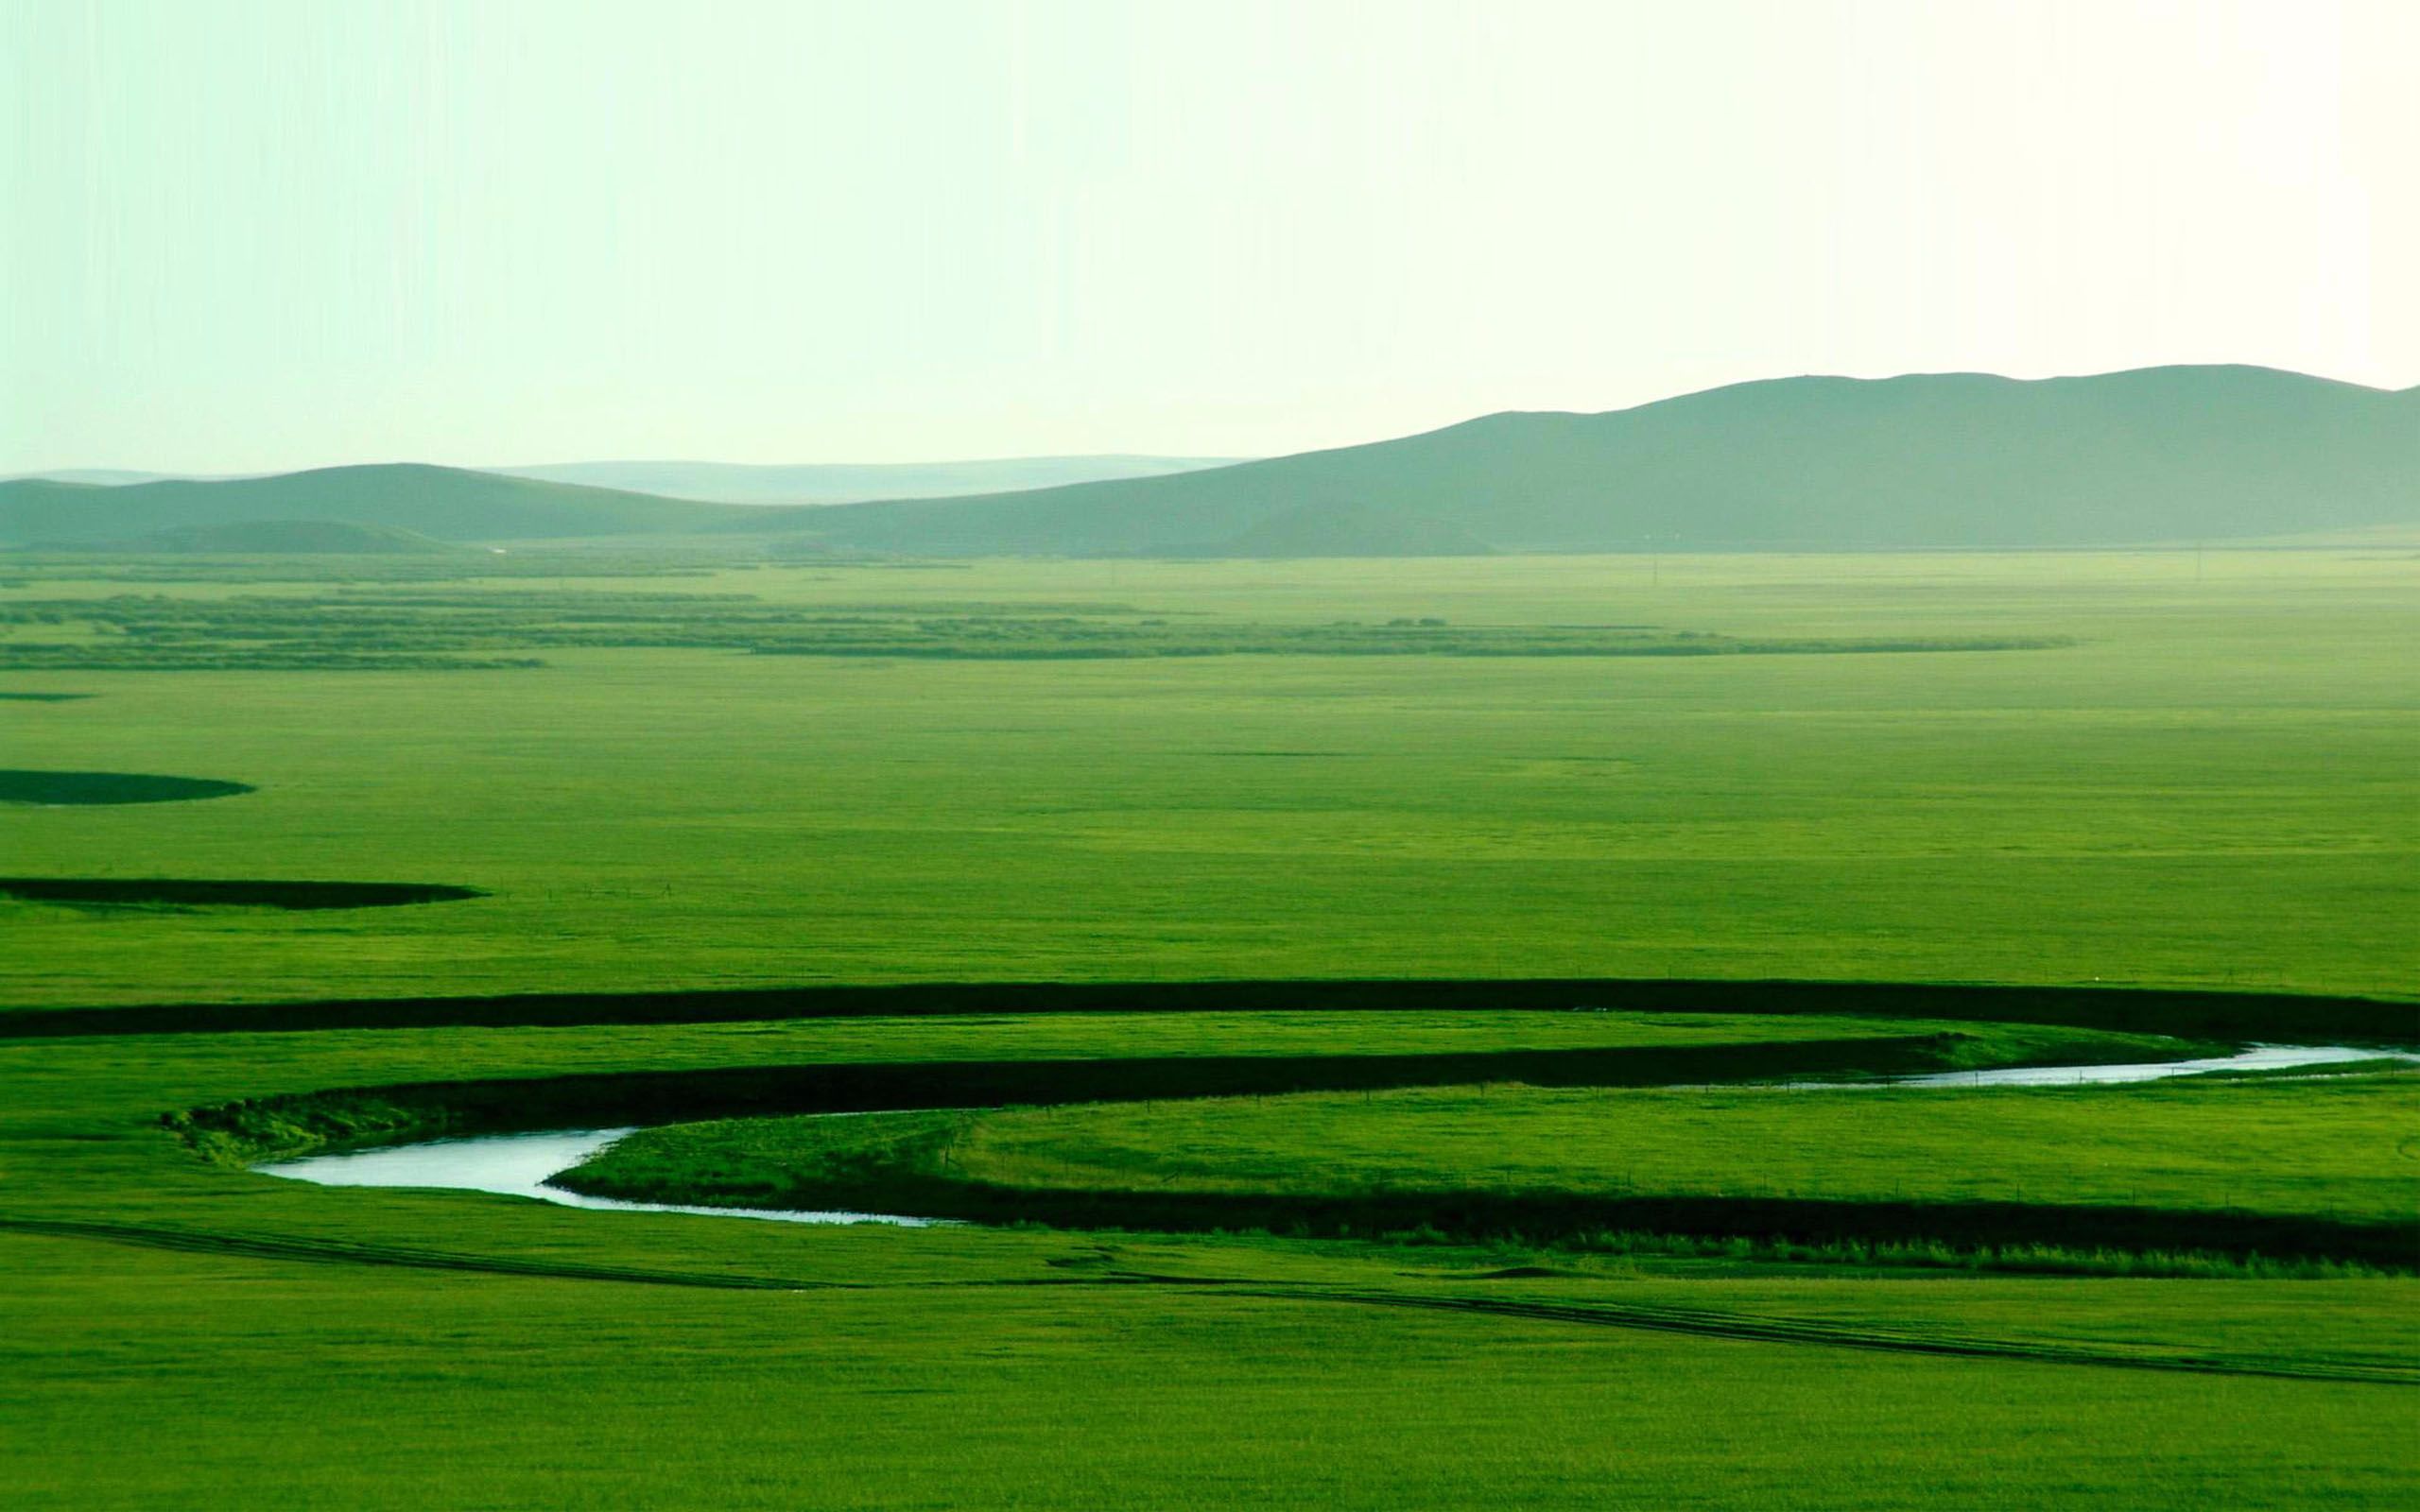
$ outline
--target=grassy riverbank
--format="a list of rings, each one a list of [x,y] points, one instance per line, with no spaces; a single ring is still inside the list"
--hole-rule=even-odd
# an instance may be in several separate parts
[[[1287,1500],[1286,1467],[1314,1453],[1339,1505],[1503,1495],[1592,1505],[1608,1494],[1685,1503],[1709,1484],[1853,1507],[1916,1506],[1957,1486],[2017,1505],[2058,1505],[2079,1476],[2118,1476],[2144,1505],[2181,1505],[2221,1494],[2361,1505],[2392,1501],[2414,1339],[2409,1280],[2082,1280],[1926,1273],[1822,1256],[1784,1263],[1754,1252],[1575,1254],[1513,1245],[1150,1236],[1028,1228],[847,1229],[566,1210],[476,1194],[316,1188],[200,1160],[158,1121],[161,1111],[320,1088],[389,1084],[403,1068],[445,1065],[457,1083],[856,1062],[948,1067],[993,1042],[1080,1071],[1085,1053],[1185,1060],[1190,1048],[1416,1053],[1448,1045],[1650,1051],[1689,1035],[1753,1058],[1756,1023],[1566,1014],[862,1020],[686,1026],[104,1037],[1,1044],[0,1246],[17,1281],[0,1300],[0,1460],[31,1505],[135,1505],[209,1486],[353,1505],[650,1500],[686,1484],[667,1443],[731,1456],[717,1500],[742,1505],[986,1501],[1042,1475],[1057,1505]],[[1036,1471],[1027,1438],[1041,1432],[1084,1448],[1081,1472]],[[1905,1036],[1781,1018],[1761,1027],[1888,1048]],[[1706,1422],[1758,1436],[1755,1454],[1708,1456]],[[1956,1417],[1962,1453],[1923,1451],[1909,1431]],[[2291,1426],[2291,1435],[2211,1435],[2213,1413]],[[1135,1106],[1134,1116],[1208,1115],[1236,1104]],[[143,1435],[144,1455],[103,1452],[108,1428]],[[972,1441],[948,1425],[997,1407]],[[1974,1445],[2012,1462],[1983,1476]],[[1207,1451],[1242,1434],[1241,1457]]]
[[[1448,1087],[1397,1091],[824,1119],[747,1119],[641,1130],[558,1179],[570,1190],[636,1200],[789,1208],[867,1208],[936,1216],[1130,1228],[1498,1237],[1565,1246],[1629,1246],[1638,1232],[1792,1240],[1806,1245],[2224,1254],[2405,1267],[2420,1259],[2420,1185],[2401,1150],[2420,1107],[2420,1079],[2397,1072],[2310,1083],[2218,1081],[2067,1089],[1786,1091],[1710,1087],[1685,1091]]]

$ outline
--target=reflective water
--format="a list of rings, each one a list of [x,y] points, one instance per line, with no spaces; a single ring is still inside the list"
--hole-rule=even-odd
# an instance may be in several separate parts
[[[1920,1074],[1856,1083],[1799,1083],[1803,1087],[1876,1086],[1962,1088],[2006,1086],[2037,1087],[2132,1083],[2212,1073],[2288,1070],[2388,1059],[2420,1064],[2420,1053],[2337,1046],[2254,1045],[2232,1056],[2151,1063],[2016,1068]]]
[[[572,1207],[741,1217],[814,1224],[875,1223],[922,1228],[936,1221],[909,1216],[838,1211],[750,1209],[634,1202],[582,1194],[544,1185],[547,1177],[578,1166],[633,1128],[615,1128],[444,1140],[314,1157],[256,1166],[264,1174],[326,1185],[465,1190],[524,1196]]]

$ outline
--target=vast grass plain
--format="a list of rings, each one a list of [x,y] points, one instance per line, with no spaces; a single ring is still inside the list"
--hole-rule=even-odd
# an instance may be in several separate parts
[[[204,778],[253,790],[161,801],[0,805],[8,874],[119,885],[0,895],[0,1476],[24,1505],[1219,1505],[2390,1506],[2408,1503],[2420,1406],[2420,1284],[2394,1254],[2048,1252],[1924,1244],[1928,1203],[2408,1224],[2414,1212],[2409,1075],[2028,1092],[1784,1091],[1724,1084],[1920,1069],[2188,1055],[2213,1040],[2418,1039],[2420,556],[2389,546],[2189,552],[1262,562],[745,563],[699,551],[583,576],[577,553],[502,565],[188,560],[126,574],[64,558],[12,564],[0,675],[2,701],[9,769]],[[1104,1209],[1096,1221],[873,1229],[575,1210],[478,1194],[310,1187],[248,1171],[250,1160],[411,1134],[884,1107],[1072,1103],[975,1121],[919,1114],[990,1180],[1277,1195],[1488,1190],[1818,1200],[1911,1211],[1891,1245],[1736,1233],[1540,1233],[1452,1221],[1326,1236],[1280,1222],[1171,1232]],[[195,602],[368,596],[431,665],[207,665],[127,641],[121,593]],[[817,1000],[675,998],[688,1023],[614,994],[927,983],[1154,985],[1288,981],[1254,1011],[930,1012],[808,1017]],[[673,644],[606,594],[753,595],[682,619],[925,627],[884,649]],[[1629,981],[1512,1007],[1339,1008],[1322,981]],[[1772,1015],[1769,981],[2139,989],[1919,1014],[1853,989]],[[445,885],[474,895],[396,906],[278,906],[268,893],[139,888],[156,881]],[[441,637],[408,594],[494,598],[475,634]],[[1740,985],[1684,1013],[1629,1001],[1664,981]],[[2257,1034],[2163,988],[2247,994]],[[348,1026],[348,1004],[410,998],[405,1027]],[[565,1022],[467,1000],[570,992]]]
[[[904,568],[781,568],[569,584],[586,592],[746,593],[797,612],[873,605],[1057,614],[1072,604],[1126,604],[1150,617],[1287,625],[1432,617],[1468,627],[1617,623],[1751,638],[2071,638],[2059,649],[1858,655],[1475,657],[1277,655],[1020,660],[787,656],[642,646],[543,650],[544,667],[488,671],[7,671],[7,689],[97,696],[5,707],[11,766],[168,774],[251,783],[260,792],[205,803],[8,810],[9,872],[458,884],[493,894],[474,902],[306,918],[213,913],[121,919],[17,906],[0,998],[11,1005],[915,980],[1105,980],[1357,976],[1672,976],[2154,984],[2401,994],[2415,978],[2415,697],[2409,651],[2420,635],[2420,556],[2388,550],[1253,563],[1053,562]],[[8,590],[8,599],[319,594],[327,583],[124,584],[39,580]],[[477,578],[442,587],[510,598],[528,581]],[[70,627],[12,627],[12,639],[59,639]]]

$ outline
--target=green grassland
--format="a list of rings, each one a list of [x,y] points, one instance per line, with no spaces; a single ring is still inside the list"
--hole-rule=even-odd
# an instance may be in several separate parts
[[[563,1505],[1169,1507],[1254,1505],[2060,1506],[2110,1488],[2133,1506],[2386,1506],[2403,1493],[2411,1416],[2397,1386],[2070,1367],[1767,1345],[1362,1305],[1311,1305],[1190,1288],[888,1287],[787,1296],[497,1277],[435,1282],[413,1272],[299,1265],[0,1235],[11,1285],[0,1302],[0,1377],[10,1396],[0,1457],[19,1506],[296,1505],[372,1507]],[[1956,1303],[2040,1315],[2041,1287],[1994,1282]]]
[[[441,1074],[460,1089],[518,1077],[885,1062],[939,1071],[990,1054],[1086,1066],[1243,1055],[1289,1071],[1305,1057],[1452,1052],[1635,1052],[1897,1040],[1926,1023],[1606,1014],[1356,1014],[874,1019],[727,1024],[113,1036],[0,1043],[0,1247],[12,1280],[0,1301],[0,1459],[25,1505],[556,1503],[1295,1505],[1306,1495],[1346,1505],[1792,1502],[1820,1506],[1921,1506],[1950,1493],[2024,1507],[2118,1486],[2132,1503],[2391,1504],[2415,1408],[2411,1280],[2059,1280],[1729,1256],[1596,1255],[1493,1244],[1086,1234],[1046,1228],[840,1228],[564,1210],[500,1196],[303,1186],[208,1159],[161,1123],[161,1112]],[[2026,1059],[2078,1047],[2065,1031],[1953,1029]]]
[[[1437,617],[1458,626],[1638,624],[1755,638],[2063,637],[2066,649],[1895,655],[1510,658],[1241,655],[1062,662],[756,655],[711,649],[550,649],[543,668],[482,672],[18,672],[12,690],[95,694],[80,702],[7,706],[12,766],[194,775],[258,785],[244,798],[145,809],[0,808],[12,874],[446,883],[491,893],[477,902],[294,918],[234,912],[128,921],[9,904],[0,1003],[18,1005],[771,985],[821,981],[1585,975],[2149,983],[2405,994],[2418,976],[2420,724],[2408,654],[2420,630],[2420,558],[2385,553],[2276,552],[2188,554],[1833,558],[1504,558],[1449,563],[1063,563],[735,573],[714,582],[810,613],[873,604],[1129,604],[1154,614],[1270,624]],[[191,596],[268,592],[262,585],[199,584]]]
[[[190,802],[0,804],[0,1439],[11,1505],[1423,1506],[2400,1506],[2420,1405],[2420,1283],[2398,1263],[2123,1257],[2042,1276],[2003,1253],[1764,1243],[1748,1234],[1604,1245],[1438,1226],[1424,1234],[1070,1221],[895,1229],[594,1211],[463,1193],[314,1187],[249,1171],[251,1159],[415,1135],[1018,1102],[1054,1109],[830,1121],[966,1177],[1181,1196],[1582,1190],[1622,1184],[1864,1203],[2007,1201],[2052,1249],[2068,1212],[2112,1205],[2284,1223],[2411,1220],[2408,1076],[2005,1092],[1752,1090],[1770,1077],[2172,1057],[2316,1024],[2408,1040],[2420,885],[2420,709],[2407,655],[2420,621],[2420,558],[2350,549],[2032,556],[697,566],[676,584],[762,627],[995,624],[1044,644],[1056,621],[1165,622],[1213,655],[755,655],[745,644],[576,644],[568,606],[618,613],[667,586],[634,558],[590,558],[590,576],[366,558],[357,581],[500,605],[470,640],[408,654],[514,664],[13,669],[0,699],[11,771],[177,775],[254,787]],[[26,570],[0,601],[287,597],[296,642],[351,568],[193,562]],[[1829,647],[1789,655],[1327,654],[1337,622],[1416,637],[1423,619],[1506,645],[1576,627]],[[1140,984],[1039,1012],[1035,997],[719,998],[483,1005],[484,996],[915,984]],[[2110,996],[1789,996],[1772,980],[2135,986],[2347,995],[2370,1004]],[[1625,1003],[1525,980],[1704,979],[1687,1011],[1551,1011]],[[735,1138],[794,1160],[801,1125],[773,1117],[634,1139],[626,1153]],[[474,889],[429,903],[343,907],[337,883]],[[1401,977],[1511,984],[1372,1013]],[[7,640],[112,637],[90,620],[10,623]],[[1181,1004],[1150,984],[1294,982]],[[1840,642],[2011,646],[1870,655]]]
[[[2117,1088],[1948,1090],[1592,1091],[1554,1089],[1402,1091],[1371,1100],[1329,1095],[983,1116],[952,1147],[953,1164],[973,1177],[1021,1185],[1121,1186],[1139,1180],[1210,1191],[1359,1191],[1400,1185],[1568,1190],[1615,1187],[1685,1193],[1784,1192],[1848,1199],[2003,1199],[2409,1217],[2420,1209],[2420,1171],[2401,1149],[2420,1124],[2420,1085],[2391,1074],[2300,1085],[2187,1081]]]

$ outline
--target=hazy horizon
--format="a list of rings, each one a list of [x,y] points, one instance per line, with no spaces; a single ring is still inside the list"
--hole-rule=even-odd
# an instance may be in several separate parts
[[[121,481],[223,481],[359,467],[424,465],[514,475],[536,475],[545,471],[595,467],[689,467],[772,472],[819,470],[839,472],[1011,466],[1025,464],[1112,461],[1181,462],[1205,469],[1302,455],[1182,456],[1130,451],[1109,451],[1084,454],[1046,454],[978,457],[947,456],[882,461],[847,458],[746,461],[703,456],[601,456],[562,457],[546,461],[434,463],[417,456],[366,456],[297,468],[214,473],[182,472],[92,462],[0,472],[0,481],[39,477],[85,482],[69,474],[123,474]],[[1344,440],[1305,451],[1334,450],[1449,430],[1471,421],[1511,414],[1601,415],[1764,383],[1814,380],[1880,383],[1925,377],[1979,377],[2030,383],[2107,376],[2152,369],[2123,369],[2096,373],[2055,373],[2028,377],[1971,370],[1860,375],[1811,372],[1747,380],[1653,398],[1606,411],[1491,409],[1413,432]],[[2392,387],[2319,373],[2296,373],[2302,377],[2385,393],[2420,392],[2420,384]],[[2171,367],[2265,368],[2258,364],[2213,363]]]
[[[811,12],[778,5],[230,5],[58,0],[0,17],[0,474],[103,468],[194,474],[279,472],[375,460],[525,468],[498,457],[865,466],[1093,455],[1260,457],[1407,435],[1508,409],[1599,412],[1760,378],[1978,370],[2033,378],[2187,363],[2259,364],[2394,390],[2420,383],[2420,241],[2402,61],[2420,52],[2420,8],[2375,3],[2160,5],[1708,5],[1685,13],[1577,3],[1330,8],[1064,3]]]
[[[1098,460],[1184,461],[1210,465],[1226,465],[1258,458],[1240,456],[1168,456],[1158,454],[1115,451],[1084,454],[1044,454],[1004,456],[920,458],[893,461],[869,461],[845,457],[748,462],[707,456],[568,456],[499,462],[427,464],[423,457],[372,456],[302,468],[205,474],[118,466],[108,462],[90,462],[2,472],[0,478],[41,476],[70,472],[122,473],[201,481],[259,476],[286,472],[321,471],[334,467],[401,465],[438,465],[468,471],[513,473],[542,469],[590,466],[687,466],[771,470],[819,468],[840,470],[905,469]]]

